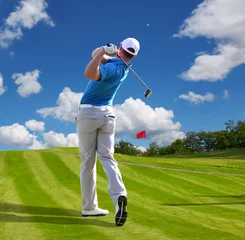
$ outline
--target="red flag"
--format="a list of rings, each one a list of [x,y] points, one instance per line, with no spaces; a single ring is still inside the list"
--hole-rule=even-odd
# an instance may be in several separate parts
[[[138,132],[136,133],[136,137],[137,139],[142,138],[146,138],[146,131],[144,130],[145,131]]]

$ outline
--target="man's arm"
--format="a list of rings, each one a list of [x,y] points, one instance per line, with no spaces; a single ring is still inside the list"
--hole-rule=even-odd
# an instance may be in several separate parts
[[[111,55],[113,55],[117,53],[117,49],[115,45],[111,44],[106,45],[108,46],[104,46],[100,48],[96,51],[96,55],[94,57],[89,63],[86,68],[84,74],[84,76],[92,80],[99,80],[101,79],[101,75],[99,67],[99,66],[102,62],[103,64],[107,62],[107,60],[108,59],[104,58],[104,54]],[[93,57],[93,52],[92,55]]]
[[[99,68],[99,63],[100,65],[102,58],[103,60],[103,55],[105,54],[105,50],[101,47],[96,55],[88,64],[85,70],[84,75],[86,77],[92,80],[100,80],[101,76]]]
[[[102,59],[100,63],[100,65],[103,65],[108,62],[108,55],[104,54]],[[94,49],[91,55],[92,59],[93,58],[97,55],[101,48],[102,47],[97,47],[99,48]]]

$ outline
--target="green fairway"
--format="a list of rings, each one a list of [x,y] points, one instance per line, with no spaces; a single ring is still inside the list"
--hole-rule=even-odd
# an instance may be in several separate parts
[[[1,190],[0,207],[0,239],[12,240],[69,239],[141,239],[188,240],[205,239],[210,240],[214,239],[245,240],[245,155],[244,150],[199,154],[172,155],[162,158],[134,157],[116,154],[126,187],[128,191],[128,207],[129,217],[124,227],[116,227],[114,221],[114,207],[107,191],[107,181],[103,170],[100,164],[97,165],[98,174],[97,187],[100,207],[109,209],[110,213],[107,217],[91,218],[81,218],[81,201],[79,179],[80,161],[77,148],[57,148],[44,151],[12,151],[0,152],[0,186]]]

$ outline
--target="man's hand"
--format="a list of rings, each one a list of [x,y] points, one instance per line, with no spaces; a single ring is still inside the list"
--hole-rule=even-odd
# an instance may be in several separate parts
[[[109,43],[105,46],[102,46],[103,50],[104,48],[105,54],[106,54],[110,56],[111,55],[117,54],[118,50],[116,46],[113,44]]]

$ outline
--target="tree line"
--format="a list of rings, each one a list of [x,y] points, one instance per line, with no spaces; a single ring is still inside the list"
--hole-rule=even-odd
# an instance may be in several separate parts
[[[194,153],[201,152],[207,152],[217,150],[223,150],[233,148],[245,148],[245,121],[239,121],[235,124],[233,120],[228,120],[225,124],[225,130],[210,132],[201,131],[199,132],[187,132],[185,139],[178,139],[173,142],[169,145],[160,146],[155,142],[150,142],[149,147],[144,153],[139,149],[129,142],[122,141],[122,140],[115,144],[115,153],[119,153],[124,154],[136,156],[148,156],[167,155],[177,153],[190,152]]]

